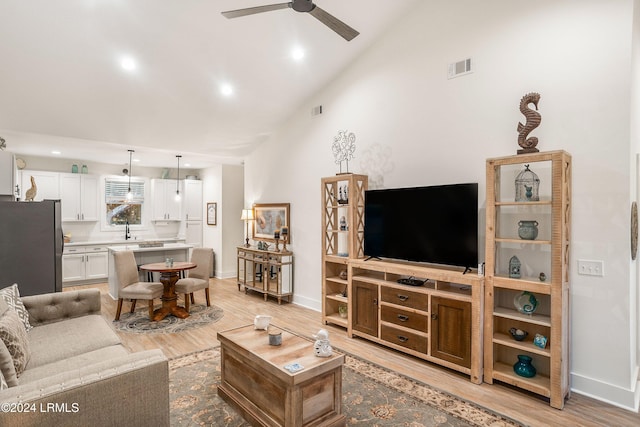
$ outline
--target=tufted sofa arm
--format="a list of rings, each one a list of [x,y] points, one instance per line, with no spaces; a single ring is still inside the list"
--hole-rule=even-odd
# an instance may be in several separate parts
[[[79,317],[92,314],[101,314],[101,298],[99,289],[88,289],[78,291],[53,293],[41,295],[26,296],[21,298],[25,306],[29,313],[29,320],[32,326],[36,326],[48,323],[52,323],[70,318]]]

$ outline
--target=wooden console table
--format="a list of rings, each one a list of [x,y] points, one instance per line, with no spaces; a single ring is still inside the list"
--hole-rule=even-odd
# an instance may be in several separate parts
[[[276,297],[281,305],[282,298],[286,296],[288,303],[293,293],[293,253],[289,251],[272,251],[260,250],[256,248],[241,246],[237,248],[237,277],[238,291],[243,286],[246,291],[251,290],[263,293],[265,302],[269,295]]]
[[[281,346],[269,346],[268,332],[264,330],[255,330],[253,325],[216,333],[221,346],[221,382],[217,393],[228,403],[240,411],[251,425],[296,427],[301,426],[345,426],[346,418],[341,412],[342,384],[342,366],[344,362],[344,355],[336,353],[326,358],[314,356],[313,342],[283,330]],[[301,365],[305,368],[295,373],[288,372],[284,366],[293,362]],[[269,326],[269,333],[280,329]]]

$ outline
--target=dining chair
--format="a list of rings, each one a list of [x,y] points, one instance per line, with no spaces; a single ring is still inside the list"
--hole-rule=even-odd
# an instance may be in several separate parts
[[[188,313],[190,308],[189,303],[195,303],[193,292],[204,288],[207,306],[210,306],[209,281],[210,274],[212,270],[213,254],[213,249],[209,248],[194,248],[191,257],[191,262],[198,266],[187,271],[188,276],[177,281],[175,286],[176,292],[185,296],[185,308]]]
[[[128,299],[132,300],[130,312],[132,313],[135,309],[137,299],[148,300],[149,308],[149,319],[153,320],[153,299],[162,297],[163,291],[163,287],[162,283],[156,282],[141,282],[139,278],[138,268],[133,251],[114,252],[115,269],[118,283],[118,302],[115,320],[119,320],[124,299]]]

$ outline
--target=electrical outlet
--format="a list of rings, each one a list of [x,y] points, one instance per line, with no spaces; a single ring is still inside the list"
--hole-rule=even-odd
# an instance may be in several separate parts
[[[604,277],[604,266],[603,261],[599,260],[578,260],[578,274],[583,275],[595,276]]]

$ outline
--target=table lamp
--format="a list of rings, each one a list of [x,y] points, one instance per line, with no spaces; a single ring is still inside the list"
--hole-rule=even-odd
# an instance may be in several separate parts
[[[253,209],[243,209],[242,211],[241,220],[244,220],[246,224],[246,240],[245,247],[250,247],[249,240],[249,221],[250,221],[254,219],[253,214]]]

